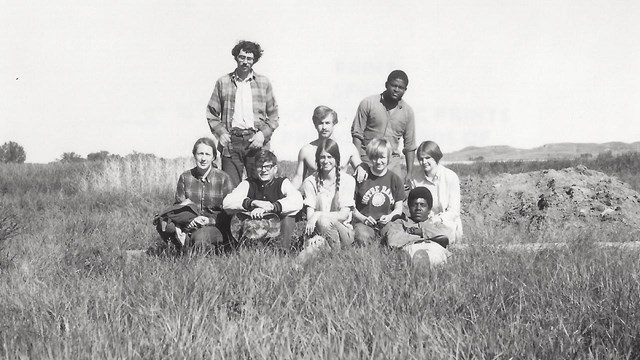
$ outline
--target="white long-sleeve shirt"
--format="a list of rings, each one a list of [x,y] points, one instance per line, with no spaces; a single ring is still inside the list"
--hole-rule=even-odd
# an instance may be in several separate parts
[[[263,200],[273,202],[275,207],[275,212],[284,215],[289,215],[298,212],[303,207],[303,199],[301,194],[286,177],[279,179],[275,179],[271,182],[267,184],[262,184],[254,180],[253,186],[257,186],[256,192],[260,193],[264,196],[252,198],[249,195],[251,184],[249,180],[244,180],[230,193],[223,199],[223,209],[229,213],[241,211],[248,211],[252,209],[250,205],[251,201],[256,200]],[[274,187],[281,181],[280,190],[282,197],[274,198],[278,189]]]
[[[415,167],[411,177],[416,187],[421,186],[425,187],[430,190],[433,198],[433,203],[432,212],[434,216],[442,219],[443,223],[449,223],[455,230],[455,239],[449,239],[453,242],[461,237],[463,233],[460,215],[461,203],[460,186],[460,182],[456,173],[442,165],[438,163],[438,168],[433,178],[431,179],[427,177],[424,171],[421,167]]]

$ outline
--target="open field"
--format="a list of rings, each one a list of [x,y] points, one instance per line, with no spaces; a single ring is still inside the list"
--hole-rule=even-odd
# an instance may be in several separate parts
[[[301,268],[294,267],[294,255],[278,255],[267,249],[246,249],[227,255],[168,257],[140,257],[127,262],[126,250],[146,249],[155,240],[152,215],[171,201],[177,175],[190,166],[189,161],[142,159],[124,162],[34,165],[0,165],[0,358],[117,358],[174,359],[192,358],[251,359],[326,358],[540,359],[563,358],[592,359],[636,359],[640,357],[640,259],[637,249],[596,246],[596,242],[620,243],[640,240],[635,233],[613,229],[597,222],[581,228],[546,229],[535,233],[489,226],[465,222],[465,239],[448,264],[427,274],[414,272],[401,254],[378,248],[353,249],[314,261]],[[520,172],[576,166],[578,161],[482,163],[450,166],[463,178],[487,178],[502,172]],[[618,177],[639,191],[640,154],[629,154],[617,157],[598,157],[582,161],[587,167]],[[513,243],[542,248],[534,252],[509,250]],[[292,164],[283,164],[280,169],[289,174]],[[565,246],[546,247],[540,243],[559,243]]]

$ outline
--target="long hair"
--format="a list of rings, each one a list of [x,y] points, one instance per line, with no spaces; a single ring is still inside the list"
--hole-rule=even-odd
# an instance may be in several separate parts
[[[324,176],[320,170],[320,154],[325,151],[331,155],[335,160],[336,164],[334,169],[336,177],[335,184],[335,193],[332,201],[331,208],[332,211],[339,210],[338,205],[339,196],[340,178],[340,157],[339,146],[334,140],[330,139],[325,139],[319,144],[317,148],[315,157],[317,170],[316,179],[316,185],[319,191],[322,186],[324,180],[325,180]]]

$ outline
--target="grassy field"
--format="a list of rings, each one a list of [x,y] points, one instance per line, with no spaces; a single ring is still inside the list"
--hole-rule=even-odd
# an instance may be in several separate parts
[[[449,264],[427,274],[414,272],[401,254],[378,248],[352,249],[311,262],[303,268],[295,267],[295,255],[279,255],[267,249],[246,249],[224,256],[143,257],[127,262],[126,250],[148,248],[156,238],[151,222],[153,214],[171,201],[178,174],[192,165],[186,160],[143,159],[105,163],[30,165],[0,165],[0,358],[127,358],[160,359],[206,358],[227,359],[336,359],[340,358],[457,359],[640,359],[640,265],[638,253],[597,247],[592,244],[601,239],[598,228],[529,234],[465,224],[467,249],[454,252]],[[577,165],[569,162],[485,163],[451,166],[462,176],[482,177],[501,172],[518,172]],[[639,190],[640,154],[582,161],[587,167],[615,175]],[[488,244],[522,242],[566,242],[567,248],[529,253],[500,250]],[[630,240],[626,234],[605,241]],[[291,164],[282,164],[283,173],[291,172]]]

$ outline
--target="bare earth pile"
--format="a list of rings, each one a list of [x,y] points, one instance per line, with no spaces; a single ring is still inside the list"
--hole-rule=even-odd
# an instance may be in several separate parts
[[[536,230],[549,225],[558,228],[573,227],[583,227],[587,225],[615,225],[621,229],[640,230],[640,198],[637,192],[615,178],[600,172],[590,170],[583,166],[558,170],[547,170],[518,174],[503,174],[489,179],[461,179],[463,222],[469,221],[486,225],[502,227],[513,225],[529,230]]]

